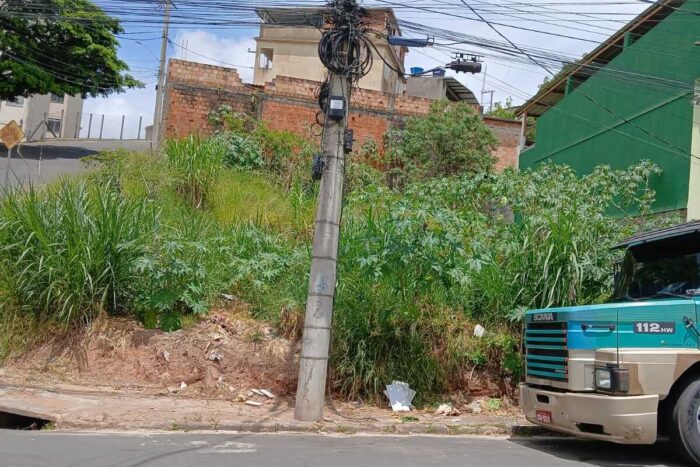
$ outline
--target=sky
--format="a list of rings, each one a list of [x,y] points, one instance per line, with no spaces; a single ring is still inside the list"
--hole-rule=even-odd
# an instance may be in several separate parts
[[[396,7],[395,12],[398,19],[503,42],[505,37],[519,46],[536,47],[578,58],[593,48],[650,5],[641,0],[540,0],[526,3],[513,0],[473,0],[468,3],[479,12],[480,18],[459,0],[364,0],[366,6]],[[101,114],[105,114],[104,137],[115,137],[120,130],[121,116],[125,115],[125,134],[136,134],[139,117],[144,128],[153,121],[156,82],[163,24],[135,25],[127,22],[123,26],[126,32],[120,36],[119,57],[128,63],[132,74],[144,83],[144,88],[131,90],[104,98],[92,98],[85,101],[83,127],[85,133],[90,112],[94,114],[92,131],[94,136]],[[190,24],[178,24],[170,30],[170,44],[167,51],[169,58],[182,58],[193,61],[237,68],[244,81],[252,81],[256,28],[211,28],[194,18]],[[491,96],[480,92],[494,90],[493,100],[503,102],[510,97],[515,105],[520,104],[535,93],[545,77],[559,70],[548,66],[549,72],[532,62],[499,58],[485,55],[483,72],[475,75],[456,74],[448,71],[474,92],[478,99],[488,108]],[[406,69],[416,66],[428,69],[445,64],[453,59],[449,53],[435,48],[411,49],[406,59]],[[480,53],[479,47],[454,45],[455,50]],[[101,6],[110,0],[93,0]],[[491,27],[481,19],[500,24]],[[250,21],[258,19],[251,12]],[[531,31],[540,30],[550,34]]]

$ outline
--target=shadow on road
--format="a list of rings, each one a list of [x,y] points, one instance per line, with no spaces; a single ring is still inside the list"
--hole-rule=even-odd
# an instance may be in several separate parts
[[[16,149],[13,154],[16,158],[18,156],[24,159],[38,160],[41,159],[45,160],[62,158],[63,159],[78,159],[95,154],[97,151],[85,147],[67,146],[37,145],[28,145],[24,144],[19,149],[19,154]]]
[[[64,140],[60,141],[55,141],[28,143],[20,144],[18,153],[18,149],[13,150],[13,157],[19,157],[30,160],[71,159],[77,159],[96,154],[101,151],[112,150],[120,148],[137,151],[145,151],[150,149],[150,142],[142,140],[100,140],[96,141],[90,140]]]
[[[663,440],[653,445],[622,445],[604,442],[564,437],[541,437],[543,438],[511,439],[510,441],[520,446],[549,454],[563,460],[586,463],[603,467],[621,466],[636,467],[666,466],[670,467],[683,466],[687,465],[676,455],[670,443]]]

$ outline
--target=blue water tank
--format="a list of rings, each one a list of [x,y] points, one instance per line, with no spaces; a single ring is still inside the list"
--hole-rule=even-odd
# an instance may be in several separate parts
[[[424,69],[421,67],[414,67],[410,68],[410,74],[414,76],[423,74],[424,73]]]
[[[442,68],[438,68],[434,70],[433,69],[432,75],[435,77],[444,77],[446,73],[446,70]]]

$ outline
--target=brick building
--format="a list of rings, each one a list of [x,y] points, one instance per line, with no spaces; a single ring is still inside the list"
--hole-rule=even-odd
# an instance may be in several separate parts
[[[254,84],[244,83],[235,69],[178,60],[169,61],[163,122],[165,137],[182,137],[191,133],[209,135],[213,130],[208,121],[207,114],[225,104],[237,111],[247,113],[265,122],[270,129],[291,131],[308,137],[319,110],[316,93],[323,76],[323,67],[317,55],[320,25],[324,24],[324,9],[271,9],[257,10],[261,21],[260,35],[257,39]],[[370,138],[381,144],[387,131],[407,117],[427,114],[434,99],[441,98],[464,102],[482,111],[472,92],[454,78],[439,76],[404,79],[389,68],[403,69],[406,49],[389,45],[385,35],[400,35],[393,10],[370,9],[370,22],[384,34],[373,38],[377,51],[382,51],[382,57],[376,57],[373,73],[361,79],[351,97],[349,123],[358,146]],[[499,169],[516,165],[521,128],[521,122],[484,117],[485,123],[492,129],[500,144],[494,152]],[[383,60],[394,61],[391,68]]]
[[[319,83],[309,80],[280,76],[262,86],[249,85],[243,82],[235,69],[171,59],[168,71],[164,124],[166,137],[181,137],[191,134],[210,135],[214,130],[208,120],[208,114],[222,105],[229,105],[236,111],[249,114],[266,122],[270,129],[292,131],[307,137],[319,109],[315,93]],[[355,91],[351,98],[351,109],[348,127],[354,130],[356,142],[359,146],[370,137],[380,144],[389,128],[409,116],[418,116],[428,114],[432,99],[360,89]],[[517,121],[484,117],[485,122],[492,130],[500,143],[494,154],[497,159],[496,167],[500,169],[516,165],[521,124]]]

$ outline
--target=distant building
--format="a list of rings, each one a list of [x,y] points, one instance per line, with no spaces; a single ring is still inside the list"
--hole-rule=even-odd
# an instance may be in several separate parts
[[[448,100],[454,102],[464,102],[480,108],[479,103],[472,91],[455,78],[442,76],[412,76],[407,78],[406,95],[414,97],[422,97],[435,100]]]
[[[519,115],[537,117],[536,143],[519,155],[519,166],[526,169],[550,162],[570,165],[581,175],[589,173],[598,165],[605,164],[620,170],[647,158],[664,170],[650,185],[658,194],[653,208],[655,212],[687,210],[689,218],[700,218],[700,110],[694,110],[693,97],[695,82],[700,76],[700,48],[695,44],[700,30],[700,2],[679,0],[663,0],[655,3],[578,62],[571,65],[541,88],[539,92],[519,108]]]
[[[325,24],[327,12],[326,8],[269,8],[255,10],[262,21],[259,34],[256,40],[256,55],[253,84],[261,86],[279,76],[283,76],[320,82],[324,80],[326,71],[318,56],[318,44],[321,38],[321,27]],[[358,86],[362,89],[378,91],[397,95],[403,93],[406,81],[394,70],[404,70],[404,59],[407,52],[407,47],[389,45],[386,36],[401,35],[397,21],[392,9],[388,8],[368,8],[369,23],[376,32],[370,34],[370,38],[377,50],[372,50],[373,65],[368,75],[359,80]]]
[[[20,125],[28,140],[32,141],[42,139],[65,138],[73,138],[78,136],[80,116],[82,112],[83,98],[66,95],[60,96],[50,94],[44,95],[33,95],[27,98],[18,97],[10,101],[0,101],[0,127],[14,120]]]
[[[180,138],[190,134],[210,135],[214,130],[208,114],[222,105],[265,122],[269,129],[293,132],[307,138],[318,138],[319,110],[317,90],[326,77],[326,71],[318,55],[318,46],[327,17],[326,8],[269,8],[256,10],[262,21],[257,39],[253,84],[244,83],[235,69],[171,59],[169,63],[164,109],[164,137]],[[441,99],[472,105],[479,113],[481,108],[473,93],[455,78],[443,76],[439,71],[432,77],[405,77],[404,64],[407,47],[390,45],[387,36],[401,36],[393,10],[385,8],[368,8],[366,23],[371,29],[373,65],[368,74],[358,81],[358,91],[352,93],[348,121],[357,148],[370,139],[382,146],[387,132],[402,125],[406,118],[427,115],[435,101]],[[497,170],[516,166],[521,122],[484,116],[484,120],[500,143],[493,153]]]

